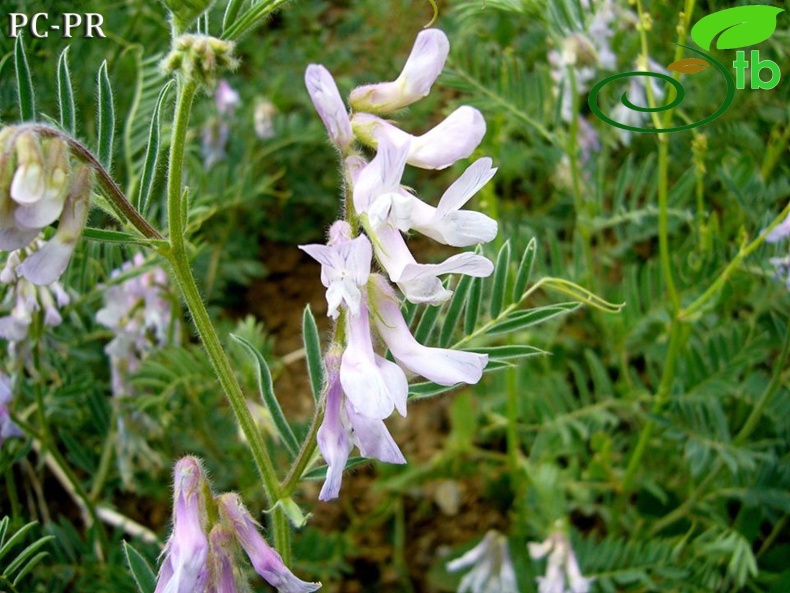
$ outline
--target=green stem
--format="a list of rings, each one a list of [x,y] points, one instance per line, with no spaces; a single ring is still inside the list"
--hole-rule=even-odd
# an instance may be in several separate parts
[[[661,268],[670,302],[673,316],[676,316],[680,308],[680,300],[674,280],[669,248],[668,225],[668,143],[666,135],[658,135],[658,174],[659,228],[659,245]]]
[[[198,87],[195,81],[180,81],[174,121],[172,128],[167,185],[168,215],[171,249],[168,256],[185,302],[215,372],[248,443],[255,463],[262,480],[268,504],[273,505],[279,498],[280,490],[274,467],[261,435],[246,404],[246,400],[217,334],[201,296],[191,268],[184,235],[185,226],[182,190],[182,174],[187,130],[192,103]],[[280,539],[278,524],[275,520],[275,539]]]
[[[284,564],[288,567],[292,561],[291,538],[291,530],[289,522],[283,510],[278,506],[273,509],[271,525],[274,532],[274,541],[275,547],[280,555]]]
[[[114,443],[116,432],[116,425],[119,413],[118,408],[118,400],[111,402],[114,404],[108,430],[98,468],[89,496],[90,500],[94,503],[96,503],[100,495],[109,473],[113,456]]]
[[[312,457],[317,445],[317,433],[323,420],[323,408],[319,407],[311,423],[308,433],[303,442],[299,452],[285,479],[280,486],[281,496],[284,498],[290,497],[298,484],[300,479]]]
[[[722,272],[703,294],[692,303],[681,311],[678,316],[681,320],[690,320],[703,309],[708,300],[715,296],[744,259],[761,246],[765,239],[772,229],[781,223],[790,213],[790,202],[782,211],[762,233],[750,243],[741,249]]]

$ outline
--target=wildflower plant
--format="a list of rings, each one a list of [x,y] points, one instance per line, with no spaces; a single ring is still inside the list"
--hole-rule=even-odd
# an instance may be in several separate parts
[[[101,64],[80,44],[62,50],[55,64],[33,62],[50,40],[19,35],[0,65],[14,70],[0,134],[0,468],[12,520],[0,520],[0,588],[12,591],[54,590],[229,593],[271,588],[284,593],[370,588],[472,592],[778,590],[788,573],[776,560],[786,543],[787,511],[787,284],[786,123],[775,108],[748,133],[748,150],[727,140],[746,125],[725,115],[703,136],[655,134],[655,155],[642,136],[623,137],[587,115],[583,99],[597,76],[631,64],[656,72],[667,49],[650,53],[652,30],[670,27],[680,55],[694,12],[616,0],[536,2],[453,0],[435,27],[379,3],[296,5],[269,18],[285,1],[168,2],[119,8],[136,43],[126,43]],[[652,80],[629,90],[633,102],[657,105],[668,93]],[[681,109],[650,112],[650,121],[662,125],[706,107],[695,98]],[[251,311],[287,317],[286,326],[234,318]],[[302,336],[290,335],[295,305]],[[272,236],[288,236],[294,245],[272,245]],[[557,325],[585,305],[569,328]]]

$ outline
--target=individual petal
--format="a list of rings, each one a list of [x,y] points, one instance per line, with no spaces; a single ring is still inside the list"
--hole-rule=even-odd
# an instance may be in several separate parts
[[[280,593],[310,593],[317,590],[321,587],[321,583],[311,583],[300,580],[285,566],[279,554],[269,546],[259,532],[257,524],[244,506],[238,495],[234,493],[227,493],[218,497],[217,501],[220,513],[228,525],[232,528],[239,543],[247,554],[255,571],[271,585],[277,588]]]
[[[19,266],[18,273],[34,284],[45,285],[52,283],[60,277],[67,266],[79,238],[86,224],[89,211],[90,172],[86,167],[76,172],[71,191],[66,201],[59,225],[55,234],[41,249],[30,256]]]
[[[343,102],[336,84],[332,76],[324,66],[312,64],[307,67],[305,75],[305,83],[309,94],[313,103],[328,132],[330,138],[343,154],[347,152],[353,140],[353,136],[347,110]]]
[[[218,524],[212,528],[209,537],[210,552],[208,560],[209,566],[209,592],[214,593],[237,593],[239,590],[236,584],[236,576],[233,563],[232,534],[224,527]]]
[[[370,418],[356,412],[350,404],[347,408],[349,420],[353,429],[352,435],[354,442],[358,447],[362,456],[368,458],[374,458],[384,462],[396,464],[405,464],[406,460],[381,419]]]
[[[467,158],[481,142],[486,130],[486,125],[481,113],[477,109],[462,105],[435,127],[421,136],[414,137],[385,121],[373,115],[358,112],[352,116],[352,127],[359,140],[375,146],[384,138],[397,145],[409,144],[407,162],[414,166],[426,169],[444,169],[460,159]]]
[[[26,247],[39,235],[41,229],[29,229],[17,226],[13,214],[7,214],[0,211],[0,250],[5,251],[12,251]]]
[[[378,332],[391,351],[396,361],[410,370],[440,385],[452,385],[459,382],[473,384],[479,381],[488,360],[487,355],[482,354],[422,346],[413,337],[404,319],[397,301],[388,284],[381,276],[373,275],[371,279],[371,306],[375,312],[375,322]]]
[[[346,329],[347,345],[341,359],[340,376],[341,383],[346,396],[357,412],[370,418],[381,419],[388,417],[396,406],[404,416],[408,389],[408,385],[405,374],[393,363],[374,354],[370,331],[367,305],[363,302],[358,316],[347,318]]]
[[[493,264],[484,257],[470,253],[463,253],[452,256],[440,264],[426,264],[410,263],[404,266],[396,283],[410,302],[417,303],[429,303],[436,304],[442,302],[451,296],[452,292],[443,288],[438,276],[443,274],[456,273],[479,277],[488,277],[493,271]]]
[[[449,42],[445,34],[436,28],[423,31],[418,35],[409,57],[400,75],[395,81],[363,86],[353,90],[350,95],[349,102],[354,110],[375,113],[388,113],[405,107],[428,95],[433,84],[441,72],[449,52]]]
[[[377,198],[382,195],[400,192],[400,183],[404,170],[409,151],[409,137],[404,132],[402,136],[394,141],[388,137],[384,137],[378,144],[377,154],[359,173],[354,183],[353,196],[353,202],[355,210],[359,214],[366,212]]]
[[[46,188],[43,163],[43,158],[39,144],[35,135],[30,132],[22,132],[18,137],[15,144],[16,149],[18,165],[13,177],[10,188],[10,196],[17,204],[28,205],[36,203],[43,198]]]
[[[344,425],[341,417],[344,411],[343,395],[339,377],[340,367],[340,354],[335,352],[328,352],[325,359],[327,374],[327,381],[326,404],[323,422],[317,433],[317,443],[323,457],[327,464],[327,475],[319,496],[319,500],[326,501],[336,498],[339,493],[344,468],[352,448],[348,429]]]
[[[68,193],[69,168],[68,149],[64,142],[56,138],[52,138],[47,146],[46,164],[47,176],[45,183],[45,189],[40,199],[31,204],[20,204],[13,214],[19,226],[27,229],[42,228],[54,222],[61,214],[66,197]]]
[[[492,159],[484,156],[473,163],[464,172],[444,193],[437,207],[436,217],[440,218],[452,211],[457,211],[467,203],[497,172],[497,168],[492,167]]]

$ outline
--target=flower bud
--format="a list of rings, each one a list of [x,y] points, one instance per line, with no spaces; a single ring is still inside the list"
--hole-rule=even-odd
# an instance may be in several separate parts
[[[174,40],[174,47],[162,63],[162,69],[166,72],[176,72],[188,80],[196,81],[208,90],[215,88],[218,74],[225,70],[232,70],[238,65],[238,61],[233,55],[235,47],[233,42],[221,40],[214,37],[203,35],[185,34]]]

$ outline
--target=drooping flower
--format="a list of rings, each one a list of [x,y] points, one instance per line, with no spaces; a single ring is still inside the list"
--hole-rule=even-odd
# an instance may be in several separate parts
[[[388,139],[382,139],[376,155],[370,163],[359,172],[353,192],[354,206],[371,238],[377,258],[386,271],[391,280],[397,284],[410,302],[437,304],[447,299],[452,293],[443,287],[438,277],[442,274],[457,273],[484,277],[492,274],[493,266],[486,258],[470,253],[464,253],[452,256],[440,264],[420,264],[416,262],[399,230],[412,228],[414,221],[413,211],[417,199],[403,191],[400,186],[407,153],[407,145],[392,144]],[[433,216],[428,205],[425,209],[417,205],[416,220],[432,234],[439,234],[449,229],[445,218],[455,205],[459,206],[472,195],[467,196],[469,187],[458,186],[459,193],[452,191],[445,202],[434,214],[439,214],[436,226],[431,226]],[[491,226],[487,217],[476,219],[483,223],[480,237],[485,238],[491,235]],[[466,185],[469,180],[463,180],[462,185]]]
[[[479,381],[489,358],[484,354],[423,346],[418,343],[412,335],[404,319],[394,293],[384,278],[376,274],[371,276],[370,291],[376,327],[384,342],[389,348],[398,364],[440,385],[453,385],[457,383],[475,384]]]
[[[204,528],[205,501],[203,497],[203,476],[199,461],[193,457],[185,457],[177,462],[174,472],[174,494],[173,531],[164,550],[165,557],[161,567],[155,593],[193,593],[201,591],[207,577],[206,562],[208,551],[208,542]]]
[[[270,547],[258,531],[258,526],[236,493],[225,493],[217,498],[218,508],[222,518],[248,556],[255,571],[271,585],[278,589],[279,593],[309,593],[317,590],[321,587],[321,583],[311,583],[298,579],[284,564],[281,557],[274,549]]]
[[[343,155],[347,154],[353,140],[353,135],[347,109],[344,104],[334,79],[327,69],[321,65],[312,64],[307,67],[305,75],[305,83],[310,97],[328,133],[330,139],[337,147]]]
[[[460,106],[435,127],[420,136],[413,136],[390,123],[374,115],[365,113],[356,113],[352,115],[351,122],[355,135],[364,143],[376,147],[384,138],[397,145],[408,145],[408,150],[406,162],[410,165],[425,169],[444,169],[461,159],[469,157],[481,142],[486,132],[485,120],[477,109],[469,106]]]
[[[407,106],[428,95],[433,84],[440,74],[449,53],[449,42],[445,34],[437,29],[428,29],[419,33],[408,59],[399,77],[395,81],[366,85],[355,89],[350,93],[349,102],[354,111],[374,113],[389,113]]]
[[[25,259],[18,268],[18,273],[34,284],[47,285],[57,280],[66,268],[87,220],[92,179],[91,170],[85,165],[71,171],[67,147],[59,137],[40,139],[34,132],[10,126],[0,133],[0,250],[11,251],[26,248],[38,237],[43,229],[60,218],[57,230],[49,241]]]
[[[460,557],[446,564],[448,571],[454,572],[471,567],[471,571],[464,576],[459,586],[458,593],[518,593],[516,577],[509,551],[507,537],[494,530],[489,530],[479,544]]]
[[[537,578],[539,593],[588,593],[592,579],[585,578],[581,572],[570,542],[567,536],[562,529],[557,529],[545,540],[540,543],[528,543],[529,555],[534,559],[538,560],[548,556],[545,576]]]
[[[327,373],[327,382],[324,419],[317,435],[318,446],[327,464],[327,476],[319,496],[319,500],[326,501],[338,497],[344,468],[354,444],[358,447],[362,456],[390,463],[404,464],[406,461],[381,419],[369,418],[356,411],[353,405],[345,396],[340,380],[341,354],[337,348],[332,348],[325,357],[325,365]]]

